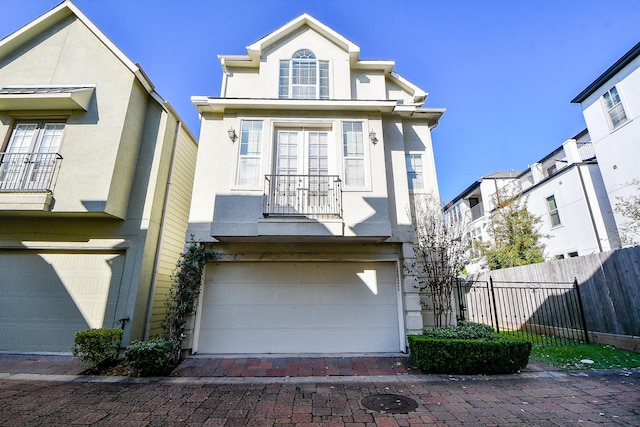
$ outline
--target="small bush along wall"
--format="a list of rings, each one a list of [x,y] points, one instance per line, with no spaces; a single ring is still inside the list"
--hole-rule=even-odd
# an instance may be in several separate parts
[[[428,373],[469,375],[480,374],[504,374],[517,372],[527,365],[532,346],[529,341],[509,338],[483,339],[448,339],[434,338],[418,335],[408,335],[411,358],[423,372]]]
[[[84,362],[90,364],[92,369],[95,369],[102,365],[116,361],[119,357],[120,347],[123,331],[118,328],[101,328],[75,332],[74,343],[72,350],[73,356],[79,357]]]
[[[168,375],[175,366],[171,357],[177,344],[167,339],[160,338],[156,338],[147,341],[137,342],[130,345],[125,351],[124,356],[130,367],[132,376],[163,376]]]

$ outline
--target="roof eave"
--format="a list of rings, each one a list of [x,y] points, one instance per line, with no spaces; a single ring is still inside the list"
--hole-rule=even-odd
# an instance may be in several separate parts
[[[640,42],[639,42],[603,73],[573,99],[572,98],[571,103],[581,103],[585,100],[600,87],[640,55]]]

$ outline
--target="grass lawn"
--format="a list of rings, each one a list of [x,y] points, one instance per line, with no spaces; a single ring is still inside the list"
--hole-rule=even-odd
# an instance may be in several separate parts
[[[563,346],[553,345],[555,341],[539,335],[534,338],[529,340],[534,343],[530,357],[531,359],[567,370],[609,369],[624,368],[640,368],[640,354],[629,351],[617,349],[611,346],[598,344],[586,344],[575,341],[563,340]],[[517,336],[526,339],[518,334],[501,332],[501,335]]]

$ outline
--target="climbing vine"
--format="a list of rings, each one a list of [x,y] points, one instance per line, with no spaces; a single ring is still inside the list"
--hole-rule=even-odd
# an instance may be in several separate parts
[[[180,361],[181,346],[188,318],[194,314],[198,297],[201,289],[202,277],[206,263],[216,258],[215,253],[205,244],[199,243],[192,240],[180,258],[172,278],[173,283],[166,304],[166,314],[162,324],[167,339],[171,341],[174,346],[171,357],[171,361],[176,364]]]

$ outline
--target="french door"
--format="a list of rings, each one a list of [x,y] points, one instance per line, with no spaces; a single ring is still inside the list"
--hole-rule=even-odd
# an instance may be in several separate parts
[[[63,122],[23,121],[16,123],[14,127],[6,149],[1,155],[0,170],[0,189],[11,190],[46,190],[53,175],[56,161],[59,157],[58,151],[61,143],[65,125]]]
[[[281,129],[277,130],[274,175],[272,184],[271,197],[272,206],[281,214],[323,214],[332,209],[332,204],[335,197],[335,182],[337,178],[329,175],[331,163],[329,145],[330,131],[322,129]]]

